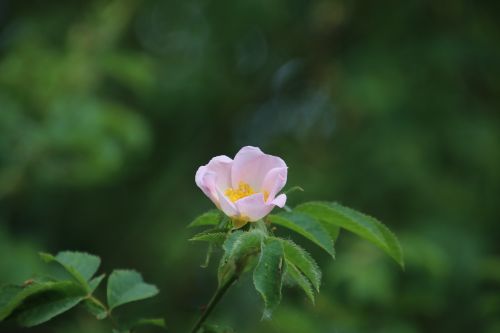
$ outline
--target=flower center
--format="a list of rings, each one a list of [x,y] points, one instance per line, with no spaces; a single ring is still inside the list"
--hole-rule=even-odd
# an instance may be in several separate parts
[[[249,184],[242,181],[240,181],[237,189],[229,188],[225,191],[225,194],[229,199],[233,203],[240,199],[241,199],[256,193],[253,189]],[[266,191],[263,192],[264,196],[264,200],[267,201],[268,196],[269,198],[269,193]]]

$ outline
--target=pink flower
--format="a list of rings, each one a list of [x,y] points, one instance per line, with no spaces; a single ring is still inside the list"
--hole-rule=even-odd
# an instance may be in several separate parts
[[[287,198],[285,194],[277,195],[287,182],[287,166],[281,158],[265,154],[257,147],[246,146],[239,151],[233,160],[226,156],[217,156],[211,159],[208,164],[200,167],[196,172],[195,181],[198,186],[214,203],[220,209],[233,220],[235,227],[240,228],[248,222],[260,220],[272,211],[275,206],[284,207]]]

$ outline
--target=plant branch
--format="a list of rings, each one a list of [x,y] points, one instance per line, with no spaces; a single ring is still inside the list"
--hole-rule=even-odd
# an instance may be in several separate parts
[[[238,278],[238,274],[234,274],[232,278],[228,280],[225,284],[218,288],[215,293],[212,297],[209,303],[203,312],[201,316],[193,327],[190,333],[196,333],[201,327],[210,314],[224,295],[227,291],[233,284]]]

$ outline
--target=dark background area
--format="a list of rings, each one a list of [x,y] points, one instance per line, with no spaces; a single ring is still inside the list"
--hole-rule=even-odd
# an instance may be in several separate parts
[[[186,242],[192,233],[185,225],[213,205],[194,184],[195,169],[217,154],[233,156],[242,145],[257,145],[267,153],[281,156],[289,165],[288,187],[301,185],[306,191],[290,195],[290,205],[313,199],[337,201],[377,217],[398,234],[407,259],[404,272],[374,247],[343,232],[337,244],[337,258],[334,262],[302,239],[296,239],[314,254],[324,271],[321,293],[313,307],[298,290],[289,289],[272,322],[260,322],[261,304],[248,279],[241,280],[216,311],[210,322],[232,325],[239,332],[343,333],[500,332],[500,7],[498,2],[456,0],[436,1],[307,1],[303,0],[183,1],[28,1],[0,0],[0,283],[21,282],[42,268],[37,251],[83,250],[102,256],[104,272],[116,268],[135,268],[162,290],[160,296],[146,303],[150,313],[165,316],[170,332],[186,332],[216,287],[215,261],[209,269],[201,269],[206,246]],[[97,322],[81,309],[29,332],[110,332],[106,323]],[[26,332],[12,324],[1,323],[0,332]]]

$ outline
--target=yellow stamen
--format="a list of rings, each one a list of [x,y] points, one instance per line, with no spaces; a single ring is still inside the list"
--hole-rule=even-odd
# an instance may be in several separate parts
[[[229,188],[225,191],[225,194],[233,203],[240,199],[241,199],[256,193],[252,187],[247,183],[240,181],[237,189]],[[265,191],[263,192],[264,196],[264,199],[266,202],[269,196],[269,192]]]
[[[256,193],[255,192],[250,185],[242,181],[240,181],[237,189],[229,188],[225,191],[225,195],[233,202],[235,202],[240,199],[249,196]]]

